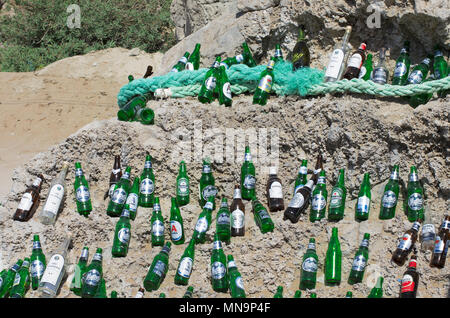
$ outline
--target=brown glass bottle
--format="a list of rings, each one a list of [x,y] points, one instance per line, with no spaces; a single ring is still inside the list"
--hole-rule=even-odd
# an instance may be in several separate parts
[[[283,220],[289,219],[292,223],[296,223],[299,219],[302,212],[306,210],[309,205],[313,186],[314,186],[314,181],[312,177],[306,184],[306,185],[295,192],[294,196],[290,202],[287,208],[284,212]]]
[[[418,235],[418,231],[419,231],[422,220],[419,219],[418,221],[414,222],[412,228],[406,231],[402,237],[397,247],[392,256],[392,261],[398,265],[403,266],[406,260],[408,255],[412,249],[417,239]]]
[[[366,58],[366,43],[363,42],[357,50],[353,53],[348,62],[347,68],[343,78],[350,80],[358,77],[362,66]]]
[[[236,185],[234,191],[233,200],[230,207],[231,215],[231,236],[244,236],[245,232],[245,207],[242,198],[240,187],[239,185]]]
[[[36,210],[39,205],[40,199],[40,193],[42,182],[44,181],[44,177],[40,174],[34,181],[32,185],[26,190],[22,196],[21,200],[15,213],[13,217],[14,220],[24,222],[29,220],[34,214]]]
[[[277,167],[269,167],[269,178],[267,182],[266,190],[266,194],[269,208],[270,212],[272,212],[284,210],[284,203],[282,189],[282,184],[280,180],[277,175]]]
[[[320,153],[317,157],[316,164],[313,173],[312,179],[314,182],[314,184],[317,184],[318,178],[318,177],[320,173],[323,169],[323,158],[321,154]]]
[[[109,182],[109,189],[105,195],[104,198],[105,200],[108,196],[111,198],[113,191],[114,193],[114,188],[116,184],[120,180],[122,175],[121,164],[120,155],[115,155],[115,159]]]
[[[417,291],[419,280],[419,275],[416,268],[417,266],[417,255],[412,255],[409,263],[408,268],[403,275],[401,283],[400,295],[399,298],[416,298]]]
[[[445,265],[446,258],[450,241],[450,216],[446,214],[440,228],[439,232],[436,236],[435,243],[432,255],[430,262],[431,267],[443,268]]]

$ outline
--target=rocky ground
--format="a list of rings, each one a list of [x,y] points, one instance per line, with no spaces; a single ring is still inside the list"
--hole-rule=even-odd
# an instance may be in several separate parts
[[[180,159],[186,160],[191,181],[191,203],[181,209],[188,242],[201,209],[198,203],[198,184],[201,173],[201,158],[207,156],[214,158],[213,171],[220,197],[225,196],[231,201],[234,184],[238,180],[243,154],[238,144],[232,152],[226,149],[226,133],[248,134],[257,172],[257,194],[266,206],[265,189],[268,165],[276,163],[276,147],[278,139],[278,173],[283,183],[284,198],[286,206],[292,195],[294,180],[302,158],[308,159],[308,167],[312,169],[319,151],[324,157],[328,193],[336,182],[338,169],[345,168],[348,193],[344,220],[334,223],[325,220],[312,224],[305,214],[296,225],[282,219],[282,212],[270,213],[276,226],[273,233],[261,234],[252,217],[250,203],[246,203],[246,235],[234,238],[224,248],[225,254],[232,254],[243,277],[247,297],[272,297],[278,285],[284,286],[285,297],[292,297],[299,284],[301,260],[310,237],[316,237],[319,266],[317,289],[318,297],[344,297],[347,290],[353,291],[354,297],[367,297],[378,276],[384,276],[385,297],[399,297],[399,280],[407,266],[399,267],[389,261],[400,237],[412,225],[402,210],[402,195],[394,219],[386,221],[378,219],[382,191],[394,164],[400,164],[400,177],[406,183],[410,165],[416,165],[426,191],[426,213],[432,215],[434,224],[438,227],[449,206],[448,126],[449,99],[432,101],[415,109],[398,99],[374,99],[362,95],[326,96],[304,99],[294,97],[278,98],[272,97],[266,106],[251,105],[251,95],[234,97],[232,108],[224,108],[215,102],[206,106],[191,98],[149,102],[156,114],[155,126],[144,126],[138,123],[123,123],[113,119],[92,122],[62,142],[37,155],[27,163],[14,170],[12,190],[0,210],[0,268],[8,267],[19,258],[28,257],[31,252],[33,234],[39,234],[47,260],[69,232],[74,243],[69,255],[68,277],[64,282],[58,297],[75,297],[69,289],[73,268],[84,245],[89,246],[92,256],[96,247],[102,247],[104,252],[103,268],[108,294],[113,290],[118,291],[120,297],[133,297],[142,283],[153,258],[162,248],[151,246],[150,218],[152,209],[139,208],[136,220],[132,222],[132,233],[129,254],[124,258],[111,258],[111,250],[116,220],[105,215],[107,202],[103,200],[115,154],[121,154],[123,162],[132,166],[132,177],[141,173],[146,150],[152,155],[156,182],[156,193],[160,198],[166,226],[165,240],[170,240],[168,228],[171,196],[175,194],[175,180]],[[64,160],[71,162],[67,178],[67,190],[63,207],[54,226],[44,226],[37,219],[50,187],[45,182],[41,194],[41,204],[35,216],[27,224],[13,221],[12,216],[26,187],[39,172],[49,181],[58,173]],[[430,253],[418,249],[418,269],[421,273],[418,297],[448,297],[450,292],[450,265],[441,270],[429,267]],[[196,246],[194,268],[189,282],[195,289],[194,297],[230,297],[213,291],[210,282],[210,258],[216,210],[206,243]],[[323,283],[323,264],[332,227],[338,227],[342,253],[342,284],[338,287],[325,287]],[[76,212],[73,186],[75,161],[81,161],[91,188],[93,211],[87,220]],[[370,233],[369,261],[363,283],[352,286],[347,284],[351,262],[365,232]],[[162,291],[169,297],[181,297],[187,288],[174,285],[173,281],[178,262],[187,244],[172,247],[168,275],[157,292],[146,292],[145,297],[157,297]],[[359,223],[354,220],[354,209],[359,186],[365,172],[371,173],[372,201],[369,221]],[[262,127],[267,129],[268,141],[264,141]],[[26,297],[34,297],[38,294],[31,290]],[[267,144],[267,155],[262,150]],[[258,138],[254,140],[253,128]]]

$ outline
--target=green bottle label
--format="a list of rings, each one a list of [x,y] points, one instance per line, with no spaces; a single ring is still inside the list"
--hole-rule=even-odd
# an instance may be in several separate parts
[[[34,241],[33,244],[33,249],[40,249],[42,248],[41,245],[40,241]]]
[[[408,206],[410,210],[416,211],[421,210],[423,207],[423,199],[421,194],[419,193],[414,193],[412,194],[411,194],[408,200]]]
[[[343,190],[340,188],[334,188],[332,192],[331,198],[330,201],[330,208],[340,208],[342,205],[343,194]]]
[[[417,182],[419,179],[417,173],[414,172],[410,174],[409,177],[409,182]]]
[[[188,178],[182,178],[178,179],[177,191],[177,195],[180,196],[185,196],[189,195],[189,183],[187,179]]]
[[[180,262],[180,264],[178,268],[177,273],[181,276],[185,278],[189,278],[190,277],[193,265],[193,261],[192,258],[188,257],[184,257]]]
[[[211,268],[212,278],[217,280],[221,279],[225,276],[226,272],[226,270],[225,265],[218,261],[217,261],[213,263]]]

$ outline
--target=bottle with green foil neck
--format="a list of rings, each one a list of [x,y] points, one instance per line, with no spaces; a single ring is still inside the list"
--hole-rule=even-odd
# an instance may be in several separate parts
[[[174,197],[171,198],[170,222],[170,230],[171,240],[174,245],[179,245],[184,243],[185,242],[185,238],[183,221],[180,210],[178,206],[177,199]]]
[[[256,174],[255,167],[253,163],[249,146],[246,146],[245,149],[244,161],[241,167],[241,176],[240,181],[242,198],[246,200],[251,200],[255,195],[256,178]]]
[[[130,219],[134,221],[136,217],[139,204],[139,190],[140,184],[139,177],[135,177],[130,191],[128,195],[125,203],[124,208],[130,212]]]
[[[368,219],[369,217],[371,198],[371,194],[370,177],[369,173],[365,173],[363,179],[358,196],[355,209],[355,219],[358,221],[364,221]]]
[[[369,233],[365,233],[362,241],[359,248],[356,253],[354,258],[348,280],[348,283],[351,285],[362,282],[364,275],[365,269],[367,265],[369,254],[369,250],[368,250],[370,235]]]
[[[172,72],[180,72],[184,70],[188,61],[189,56],[190,54],[189,52],[185,52],[184,56],[180,58],[180,59],[173,67],[171,71]]]
[[[130,190],[130,179],[131,167],[127,166],[125,171],[122,176],[119,182],[115,186],[112,196],[107,208],[107,215],[114,217],[119,217],[123,209]]]
[[[220,63],[220,66],[224,66],[226,70],[227,69],[233,65],[242,63],[244,60],[244,58],[242,54],[239,54],[233,57],[229,57],[224,60]]]
[[[201,45],[200,43],[196,43],[195,47],[192,53],[191,53],[187,62],[185,65],[185,69],[190,71],[197,70],[199,69],[200,61],[200,51]]]
[[[20,269],[19,270],[16,274],[10,291],[9,294],[10,298],[24,298],[25,294],[29,288],[30,282],[29,272],[30,260],[29,258],[25,258]]]
[[[243,49],[243,53],[242,54],[244,58],[244,59],[243,63],[250,67],[254,67],[257,66],[257,65],[253,57],[252,53],[249,48],[247,43],[243,41],[242,45]]]
[[[325,171],[321,170],[319,174],[318,180],[316,185],[312,193],[312,200],[309,220],[312,222],[319,221],[325,217],[326,210],[327,196],[328,193],[326,187],[326,182]]]
[[[299,287],[300,290],[315,289],[316,285],[316,279],[318,267],[318,258],[316,250],[315,238],[310,238],[308,246],[306,252],[303,257],[301,268],[301,273]]]
[[[275,60],[276,63],[284,61],[283,56],[282,50],[281,49],[280,44],[276,44],[274,56]]]
[[[399,165],[394,165],[393,169],[390,176],[389,180],[384,189],[384,192],[381,201],[379,219],[385,220],[394,218],[398,199],[399,191]]]
[[[416,166],[411,166],[410,171],[409,178],[407,186],[407,212],[408,219],[411,223],[420,219],[424,220],[424,191],[419,179]]]
[[[144,168],[140,176],[139,204],[139,206],[144,207],[152,207],[154,202],[155,186],[155,177],[153,172],[152,163],[152,157],[147,152],[145,160]]]
[[[270,61],[269,61],[265,70],[261,73],[258,85],[255,90],[253,98],[253,104],[258,104],[263,106],[267,104],[268,99],[272,90],[272,86],[275,80],[275,78],[273,70],[275,65],[275,61],[274,57],[271,57]]]
[[[116,224],[114,237],[113,241],[112,252],[112,257],[124,257],[127,255],[131,236],[130,212],[126,208],[122,212],[121,216]]]
[[[217,232],[214,237],[213,247],[211,255],[211,281],[213,290],[217,292],[227,292],[228,290],[227,260],[222,247],[222,243]]]
[[[163,281],[167,273],[168,269],[169,255],[171,248],[171,242],[167,242],[162,249],[160,253],[155,256],[146,276],[143,283],[145,290],[150,291],[158,289]]]
[[[335,186],[332,188],[330,202],[328,210],[328,220],[337,221],[342,220],[344,217],[345,206],[346,196],[347,191],[345,185],[345,169],[340,169],[339,172],[338,180]]]
[[[75,295],[80,296],[81,296],[81,291],[82,287],[83,277],[87,270],[88,264],[89,252],[89,248],[85,246],[83,248],[80,256],[77,265],[75,265],[74,276],[72,280],[70,289]]]
[[[400,53],[400,55],[396,61],[395,69],[394,69],[392,81],[392,85],[405,85],[407,81],[408,78],[411,61],[409,55],[409,51],[410,43],[409,41],[405,41],[402,49]]]
[[[295,181],[294,190],[294,194],[307,183],[307,172],[308,174],[307,167],[307,160],[305,159],[303,159],[301,163],[301,164],[297,177]]]
[[[205,205],[209,197],[211,196],[215,197],[217,194],[217,189],[215,186],[215,180],[212,171],[211,164],[209,158],[205,158],[203,161],[202,173],[199,184],[199,203],[202,208]],[[215,200],[213,200],[213,211],[215,208]]]
[[[325,286],[335,286],[340,284],[341,280],[341,272],[342,254],[339,241],[338,234],[338,229],[335,227],[333,227],[331,236],[326,254],[325,263]]]
[[[231,298],[246,298],[245,290],[244,289],[243,280],[241,275],[237,268],[236,264],[232,255],[228,255],[227,258],[227,265],[229,281],[229,287]]]
[[[351,291],[347,291],[345,298],[353,298],[353,293]]]
[[[216,222],[216,235],[217,233],[219,240],[228,244],[230,241],[231,234],[230,211],[226,197],[223,197],[222,200],[220,207],[217,213]]]
[[[33,290],[37,290],[40,280],[42,277],[45,270],[46,264],[46,259],[44,253],[43,253],[39,235],[34,235],[33,240],[33,244],[32,253],[30,259],[30,267],[31,285]]]
[[[372,289],[369,295],[368,294],[368,298],[382,298],[383,294],[383,289],[382,287],[384,278],[380,276],[378,279],[376,284]]]
[[[252,197],[252,208],[255,222],[259,228],[261,232],[262,233],[273,232],[274,228],[274,224],[267,210],[256,197]]]
[[[155,246],[163,246],[164,244],[164,220],[162,215],[161,208],[159,200],[159,197],[154,197],[154,202],[152,215],[151,220],[151,229],[152,233],[151,237],[152,247]]]
[[[103,277],[102,260],[103,259],[102,252],[102,248],[97,248],[96,253],[95,253],[91,262],[86,271],[86,273],[83,279],[82,286],[81,296],[84,298],[93,298],[97,293],[100,287],[101,281]]]
[[[192,286],[188,286],[185,293],[182,298],[192,298],[194,290],[194,287]]]
[[[203,209],[199,216],[194,229],[194,232],[192,237],[195,242],[195,243],[202,244],[206,241],[206,233],[209,229],[211,223],[212,217],[213,205],[214,197],[210,196]]]
[[[188,175],[187,174],[186,163],[183,161],[181,161],[179,167],[179,172],[176,181],[176,199],[179,206],[183,206],[188,204],[190,201],[190,190],[189,183],[190,179]]]
[[[276,292],[273,297],[274,298],[283,298],[283,288],[282,286],[278,286]]]
[[[92,210],[92,206],[90,192],[88,183],[84,175],[80,162],[75,162],[75,174],[74,189],[77,209],[78,213],[86,217],[89,215]]]
[[[192,272],[195,256],[195,240],[191,239],[188,245],[185,249],[180,259],[174,280],[175,285],[188,285],[190,277]]]
[[[372,54],[368,54],[366,59],[362,67],[358,76],[359,79],[362,79],[366,81],[370,79],[371,79],[371,77],[373,69],[373,58]]]
[[[216,89],[218,78],[218,71],[221,60],[221,56],[217,56],[215,61],[205,75],[204,80],[198,95],[198,100],[202,103],[210,103],[215,99],[214,93]]]

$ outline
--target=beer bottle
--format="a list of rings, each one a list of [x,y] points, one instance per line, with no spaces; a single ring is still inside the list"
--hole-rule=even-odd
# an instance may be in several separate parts
[[[392,261],[398,265],[403,266],[409,253],[412,249],[417,239],[417,236],[421,223],[420,221],[415,221],[411,229],[407,230],[403,235],[397,246],[397,247],[392,256]]]
[[[117,116],[118,120],[123,121],[132,121],[137,118],[140,118],[137,114],[140,110],[145,108],[148,100],[148,97],[145,95],[137,95],[132,98],[129,102],[122,107],[121,107],[117,113]]]
[[[246,200],[251,200],[252,197],[255,196],[255,186],[256,182],[255,171],[255,167],[252,161],[250,150],[249,146],[245,146],[245,152],[244,161],[241,168],[241,190],[242,198]]]
[[[193,286],[188,286],[186,291],[182,298],[192,298],[194,289]]]
[[[419,180],[416,167],[411,165],[409,177],[409,181],[407,187],[407,196],[408,200],[407,205],[407,211],[408,219],[411,223],[419,219],[419,218],[423,220],[424,216],[424,212],[423,197],[424,192]]]
[[[125,171],[121,177],[120,181],[116,185],[112,196],[107,208],[107,215],[114,217],[119,217],[123,209],[130,190],[130,177],[131,167],[127,166]]]
[[[231,232],[230,213],[226,197],[223,197],[222,200],[220,207],[217,214],[216,221],[216,233],[221,241],[225,242],[228,244],[230,241]]]
[[[372,79],[373,65],[373,63],[372,58],[373,58],[372,54],[368,54],[366,59],[362,67],[361,68],[358,78],[366,81],[370,79]]]
[[[405,85],[407,81],[409,72],[410,65],[411,63],[409,55],[410,43],[411,42],[405,40],[404,45],[396,62],[392,80],[392,85]]]
[[[154,124],[154,120],[155,116],[154,112],[151,108],[145,107],[144,107],[137,110],[133,119],[145,125],[150,125]]]
[[[144,168],[140,176],[140,180],[141,184],[140,183],[139,198],[139,206],[146,207],[150,207],[153,205],[155,188],[155,178],[152,167],[152,159],[149,153],[147,153],[145,160]]]
[[[433,251],[431,258],[430,265],[431,267],[444,268],[449,245],[450,243],[450,216],[446,215],[440,227],[435,243]]]
[[[342,254],[338,237],[338,230],[335,226],[332,229],[332,234],[329,242],[328,249],[326,254],[325,263],[325,285],[332,286],[339,285],[341,281],[341,270]]]
[[[114,191],[115,185],[119,182],[122,175],[122,173],[120,161],[120,155],[115,155],[115,159],[109,182],[109,191],[105,194],[104,198],[105,200],[108,195],[111,198]]]
[[[276,293],[274,294],[273,298],[283,298],[283,288],[282,286],[278,286],[277,289]]]
[[[368,297],[369,298],[382,298],[383,294],[383,290],[382,286],[384,278],[380,276],[378,279],[376,284],[372,289]]]
[[[246,42],[243,42],[242,45],[243,49],[243,53],[242,54],[244,58],[244,59],[243,63],[250,67],[254,67],[258,65],[256,63],[254,60],[251,52]]]
[[[231,236],[245,236],[245,206],[242,200],[241,191],[239,185],[235,185],[233,200],[230,207],[231,215]]]
[[[74,189],[77,209],[78,213],[86,217],[89,215],[92,210],[92,205],[90,195],[89,186],[87,181],[83,173],[80,162],[75,162],[75,174]]]
[[[436,233],[434,224],[430,213],[426,213],[424,217],[424,221],[421,233],[421,248],[424,250],[433,250],[435,243]]]
[[[152,247],[155,246],[163,246],[164,244],[164,220],[162,215],[161,210],[159,199],[159,197],[154,197],[154,200],[153,211],[151,219],[152,235],[151,234]]]
[[[196,43],[195,47],[188,60],[186,64],[185,65],[185,69],[190,71],[197,70],[199,69],[200,61],[200,49],[201,45],[200,43]]]
[[[218,78],[219,98],[218,96],[219,101],[219,105],[225,104],[224,105],[228,107],[232,106],[232,102],[231,85],[226,72],[226,70],[224,66],[219,66],[218,74]]]
[[[16,274],[10,292],[9,291],[10,298],[24,298],[24,296],[26,292],[29,288],[30,283],[29,274],[30,259],[29,258],[25,258],[21,267],[17,273]]]
[[[270,212],[280,211],[284,210],[284,203],[283,196],[281,179],[277,175],[277,167],[269,167],[269,177],[267,182],[266,191],[266,195]]]
[[[305,33],[305,26],[301,25],[299,29],[298,38],[297,37],[297,42],[292,52],[292,57],[293,71],[295,71],[301,68],[305,67],[309,67],[310,63],[310,53],[307,46],[306,42]]]
[[[166,298],[166,297],[165,293],[160,293],[159,298]]]
[[[369,250],[368,250],[370,235],[369,233],[365,233],[362,241],[359,248],[356,253],[353,261],[350,273],[348,280],[348,283],[351,285],[362,282],[369,255]]]
[[[419,84],[425,79],[426,79],[428,73],[431,65],[431,59],[429,55],[428,57],[424,59],[421,63],[415,66],[409,76],[408,76],[406,84],[408,85],[411,84]]]
[[[188,285],[189,279],[191,275],[193,267],[194,260],[195,254],[195,240],[191,239],[188,245],[185,249],[180,259],[176,274],[173,282],[177,285]]]
[[[293,298],[301,298],[301,291],[299,290],[298,289],[295,293]]]
[[[240,55],[236,55],[235,57],[227,58],[220,63],[220,66],[224,66],[226,70],[227,69],[233,65],[242,63],[244,60],[244,58],[242,54],[238,54]]]
[[[143,298],[145,291],[145,289],[141,287],[138,289],[138,291],[135,296],[135,298]]]
[[[401,286],[399,298],[416,298],[416,296],[419,280],[419,275],[416,268],[417,266],[417,255],[412,255],[409,263],[408,268],[404,273],[401,282]]]
[[[44,179],[41,173],[34,181],[32,185],[28,188],[22,196],[21,200],[13,217],[14,220],[19,221],[23,221],[21,222],[27,221],[33,216],[38,206],[39,207],[41,186]]]
[[[345,169],[340,169],[339,172],[338,181],[334,187],[332,188],[330,202],[328,210],[328,220],[338,221],[343,219],[344,215],[346,195],[347,191],[345,185]]]
[[[313,222],[321,220],[325,217],[327,198],[325,171],[321,170],[319,174],[319,178],[318,179],[317,184],[314,189],[312,195],[312,200],[310,214],[310,221]]]
[[[47,298],[51,298],[55,297],[66,271],[67,256],[69,247],[71,243],[71,237],[67,237],[59,248],[51,257],[47,265],[43,275],[40,281],[38,290],[40,291],[42,297]]]
[[[310,298],[317,298],[317,294],[313,292],[310,294]]]
[[[385,60],[386,56],[386,47],[385,49],[384,47],[380,49],[379,55],[379,59],[378,63],[375,68],[374,68],[372,73],[371,80],[376,83],[383,85],[386,84],[389,77],[389,72],[386,66]]]
[[[84,298],[93,298],[96,294],[100,286],[101,281],[103,277],[102,262],[103,257],[102,256],[102,248],[97,248],[97,249],[90,264],[86,269],[86,273],[83,280],[81,296]]]
[[[110,298],[118,298],[118,294],[117,291],[113,291],[115,290],[111,291],[110,296]]]
[[[303,159],[299,170],[298,175],[295,181],[294,192],[294,194],[302,187],[307,183],[307,171],[308,173],[307,166],[307,160],[305,159]]]
[[[124,209],[128,210],[130,214],[130,218],[131,220],[135,220],[137,213],[139,197],[139,190],[140,184],[139,177],[135,177],[130,191],[125,202]]]
[[[259,228],[261,232],[262,233],[273,232],[274,228],[274,224],[267,210],[260,202],[255,196],[252,200],[252,208],[255,222]]]
[[[184,161],[181,161],[179,167],[179,173],[176,180],[176,200],[178,205],[181,206],[187,205],[190,201],[189,177],[187,174],[186,165]]]
[[[222,243],[217,232],[215,232],[213,246],[211,257],[211,281],[213,290],[217,292],[228,292],[228,280],[226,264],[226,258],[222,247]]]
[[[56,219],[65,191],[65,178],[67,173],[68,167],[68,163],[64,161],[61,172],[57,176],[52,182],[50,188],[48,196],[40,215],[40,222],[46,225],[50,225],[55,223]]]
[[[32,289],[37,290],[40,280],[42,277],[45,270],[46,264],[46,259],[41,246],[39,235],[34,235],[33,240],[33,246],[31,255],[30,260],[31,265],[30,272]]]
[[[434,64],[433,62],[434,78],[437,79],[441,79],[447,77],[449,73],[449,69],[444,57],[441,49],[439,45],[434,46]],[[438,91],[438,95],[439,97],[443,98],[448,94],[449,90],[441,90],[443,91]]]
[[[171,241],[176,245],[184,244],[185,240],[183,221],[180,210],[178,206],[177,199],[174,197],[171,198],[170,222],[170,227]]]
[[[199,188],[199,203],[202,208],[207,201],[210,196],[214,196],[213,205],[213,211],[215,208],[215,197],[217,194],[217,189],[215,186],[215,180],[213,176],[210,162],[208,157],[207,159],[203,159],[203,163],[202,174],[200,179]]]
[[[271,58],[265,70],[260,74],[260,78],[259,83],[255,90],[253,98],[253,104],[258,104],[263,106],[266,105],[267,101],[272,90],[272,86],[275,79],[273,70],[275,63],[274,57]]]
[[[276,63],[284,61],[283,56],[282,50],[281,49],[280,44],[276,44],[275,52],[274,55],[275,61]]]
[[[409,97],[409,105],[414,108],[418,107],[420,105],[425,104],[433,97],[433,93],[424,93],[415,95]],[[433,75],[433,71],[431,68],[428,78],[424,79],[422,83],[435,80],[434,73]]]
[[[307,250],[303,257],[301,269],[301,273],[299,286],[299,290],[314,289],[316,285],[316,278],[318,266],[318,257],[316,251],[315,238],[310,238]]]
[[[202,86],[198,95],[198,100],[202,103],[211,103],[214,99],[214,94],[216,87],[217,83],[218,69],[220,64],[221,58],[222,57],[218,56],[215,61],[207,72],[206,72],[204,80]]]
[[[395,164],[391,174],[389,180],[384,189],[384,193],[381,202],[379,217],[379,219],[385,220],[386,219],[392,219],[395,215],[395,211],[397,203],[399,192],[399,166]]]
[[[128,77],[128,80],[130,84],[134,79],[134,76],[130,74]]]
[[[322,170],[324,170],[323,165],[323,157],[320,153],[317,157],[315,167],[313,171],[313,177],[312,177],[314,181],[314,185],[317,185],[319,175]],[[314,188],[313,189],[314,191]]]
[[[290,202],[287,208],[284,212],[283,220],[289,219],[293,223],[298,222],[301,213],[306,210],[309,205],[309,201],[314,184],[313,177],[306,184],[306,185],[295,192],[293,199]]]
[[[106,282],[105,282],[104,278],[102,278],[98,289],[97,292],[94,296],[94,298],[107,298],[106,286]]]
[[[205,243],[206,237],[206,233],[210,227],[212,216],[214,196],[210,196],[198,218],[197,222],[195,226],[194,232],[192,237],[196,244],[200,243],[201,244]]]
[[[171,71],[172,72],[180,72],[184,70],[186,66],[187,61],[188,63],[188,58],[190,54],[189,52],[185,52],[184,56],[180,58],[180,59],[173,67]]]
[[[123,209],[121,216],[116,224],[112,250],[112,257],[124,257],[127,255],[131,236],[130,212],[126,209]]]
[[[236,264],[232,255],[228,255],[227,258],[227,265],[229,281],[229,287],[231,298],[246,298],[242,277],[237,268]]]
[[[71,283],[70,290],[76,295],[81,297],[81,293],[83,278],[87,270],[89,254],[89,248],[85,246],[82,250],[81,254],[79,258],[78,263],[75,267],[74,274],[74,276]]]
[[[342,43],[337,44],[334,49],[330,57],[326,70],[325,75],[324,82],[332,82],[340,80],[345,70],[346,62],[346,58],[349,52],[349,47],[348,43],[352,29],[352,26],[346,26],[345,32]]]
[[[365,60],[366,56],[366,43],[363,42],[359,47],[352,55],[349,60],[346,71],[343,77],[345,79],[352,80],[350,79],[356,78],[359,76],[360,70]]]
[[[23,260],[19,259],[6,273],[4,276],[0,289],[0,298],[5,298],[9,297],[9,293],[14,282],[16,275],[19,271],[23,263]]]
[[[162,249],[160,253],[155,256],[146,276],[143,283],[146,291],[157,290],[160,286],[164,279],[167,273],[168,269],[169,255],[171,248],[171,243],[167,241],[165,245]]]
[[[5,278],[6,280],[7,272],[9,272],[5,269],[3,269],[0,273],[0,291],[1,291]]]
[[[353,295],[351,291],[347,291],[345,298],[353,298]]]
[[[355,219],[361,221],[367,220],[369,217],[371,197],[370,181],[370,177],[369,173],[365,173],[363,179],[358,196],[358,199],[356,204],[355,213]]]

